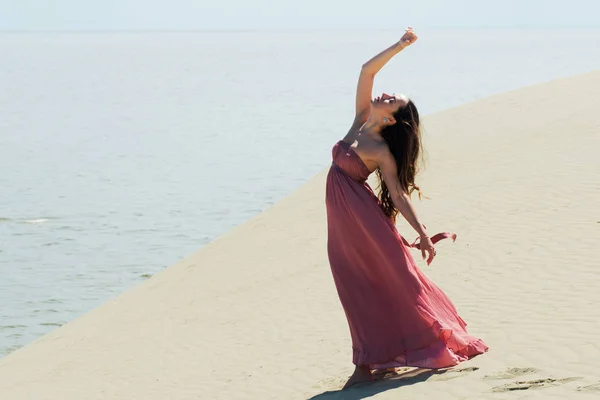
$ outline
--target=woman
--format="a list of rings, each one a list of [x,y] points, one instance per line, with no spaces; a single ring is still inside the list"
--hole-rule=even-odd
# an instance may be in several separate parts
[[[430,237],[411,205],[410,196],[413,191],[421,192],[415,181],[418,159],[421,152],[420,124],[419,115],[414,103],[407,96],[383,94],[371,101],[371,93],[375,74],[396,54],[418,40],[410,26],[399,41],[363,65],[357,87],[355,120],[347,135],[334,146],[332,152],[333,162],[327,177],[326,200],[328,227],[328,255],[335,284],[348,321],[352,340],[354,372],[344,387],[372,380],[372,370],[406,366],[433,368],[448,367],[487,351],[487,346],[479,339],[469,335],[465,329],[466,325],[447,296],[418,269],[409,251],[410,246],[418,248],[429,265],[436,256],[434,245],[438,240],[449,237],[455,239],[455,234],[443,233]],[[419,235],[419,242],[409,245],[399,234],[395,226],[396,214],[401,214]],[[379,199],[372,191],[365,179],[376,170],[381,184]]]

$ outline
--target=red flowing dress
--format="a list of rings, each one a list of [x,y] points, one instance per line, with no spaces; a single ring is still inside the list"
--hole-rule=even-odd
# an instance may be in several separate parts
[[[379,200],[366,181],[371,172],[348,142],[340,140],[332,149],[333,161],[326,180],[326,199],[328,238],[327,248],[330,265],[337,291],[349,325],[352,342],[353,364],[378,368],[409,366],[431,368],[440,368],[452,366],[484,352],[489,349],[483,341],[468,334],[465,323],[446,294],[421,272],[409,252],[410,248],[419,245],[409,245],[380,207]],[[448,237],[456,238],[453,234],[444,233],[433,236],[432,242]]]

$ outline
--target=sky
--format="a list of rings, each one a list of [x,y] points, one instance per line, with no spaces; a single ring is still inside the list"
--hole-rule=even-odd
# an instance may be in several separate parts
[[[600,28],[600,0],[412,0],[214,0],[0,0],[0,30],[52,31],[91,30],[170,30],[261,29],[303,28],[318,29],[356,28],[391,29],[407,25],[421,28],[448,27],[478,28],[483,27],[566,28]]]

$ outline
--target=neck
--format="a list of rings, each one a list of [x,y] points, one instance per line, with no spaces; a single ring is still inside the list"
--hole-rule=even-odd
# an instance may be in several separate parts
[[[371,114],[360,130],[364,135],[371,136],[380,139],[381,137],[380,133],[383,127],[380,123],[375,120],[378,119]]]

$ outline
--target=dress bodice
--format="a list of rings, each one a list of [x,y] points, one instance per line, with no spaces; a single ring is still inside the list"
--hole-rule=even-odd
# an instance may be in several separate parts
[[[333,165],[349,176],[354,180],[360,182],[365,182],[371,172],[350,144],[340,139],[333,147],[332,154]]]

